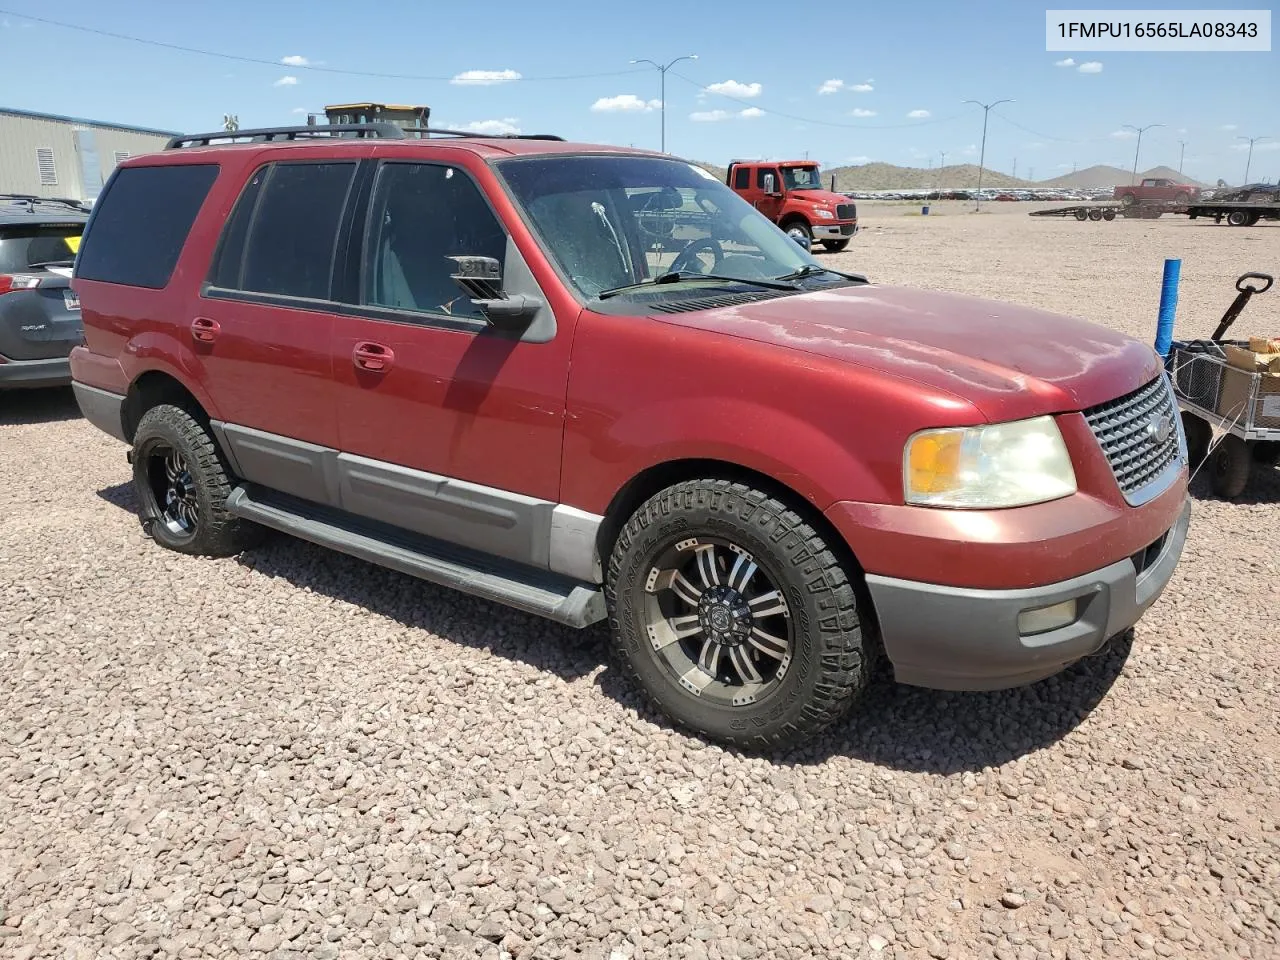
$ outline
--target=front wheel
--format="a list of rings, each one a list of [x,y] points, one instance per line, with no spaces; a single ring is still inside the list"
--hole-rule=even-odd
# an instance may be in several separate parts
[[[636,511],[621,532],[611,556],[606,587],[614,649],[622,665],[665,715],[690,730],[738,747],[777,748],[798,744],[839,719],[868,684],[870,666],[855,591],[844,565],[813,527],[779,500],[744,485],[721,480],[694,480],[675,485],[653,496]]]
[[[1240,210],[1236,210],[1229,213],[1227,217],[1228,224],[1232,226],[1243,226],[1248,224],[1249,216],[1249,212]]]
[[[829,252],[836,253],[844,251],[848,246],[850,241],[847,239],[839,240],[827,240],[822,242],[823,247]]]
[[[1131,193],[1126,193],[1120,199],[1121,205],[1127,208],[1132,206],[1135,204],[1137,199],[1135,195]]]
[[[1181,206],[1186,206],[1191,200],[1190,194],[1184,191],[1176,194],[1175,199],[1175,204]]]
[[[158,544],[178,552],[211,556],[230,556],[252,545],[262,529],[227,512],[225,504],[234,484],[210,433],[188,412],[175,406],[164,404],[151,408],[141,419],[133,440],[133,474],[144,529]]]
[[[811,230],[808,224],[801,220],[792,220],[783,229],[792,240],[806,249],[811,247],[813,239]]]

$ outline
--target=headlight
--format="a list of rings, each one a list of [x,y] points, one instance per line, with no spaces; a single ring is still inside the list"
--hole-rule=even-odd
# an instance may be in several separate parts
[[[1070,456],[1054,418],[1047,416],[1027,420],[976,427],[924,430],[909,438],[904,455],[904,487],[907,504],[976,509],[1013,507],[1043,502],[1070,495],[1078,490]]]
[[[821,219],[834,219],[834,214],[828,210],[820,209],[815,209],[816,216]]]

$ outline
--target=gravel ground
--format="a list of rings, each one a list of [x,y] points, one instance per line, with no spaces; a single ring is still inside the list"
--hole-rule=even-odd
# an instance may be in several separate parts
[[[601,630],[576,633],[280,537],[236,560],[198,560],[163,551],[141,537],[122,446],[89,428],[64,392],[0,396],[0,958],[291,957],[896,958],[1280,957],[1280,731],[1277,727],[1278,474],[1258,476],[1241,503],[1213,501],[1198,479],[1193,536],[1173,584],[1132,635],[1057,678],[1020,691],[964,696],[887,685],[810,750],[775,758],[744,757],[669,730],[608,667]],[[1054,223],[1007,215],[879,216],[868,204],[865,233],[836,262],[886,281],[983,294],[1081,315],[1150,338],[1163,256],[1185,258],[1179,331],[1206,336],[1231,298],[1230,280],[1245,269],[1279,270],[1280,228],[1228,229],[1181,222]],[[1280,291],[1253,304],[1240,332],[1280,334]]]

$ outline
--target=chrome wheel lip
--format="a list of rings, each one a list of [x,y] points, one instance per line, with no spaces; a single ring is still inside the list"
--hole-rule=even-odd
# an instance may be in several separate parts
[[[736,708],[758,704],[774,694],[781,686],[793,661],[795,640],[790,608],[778,584],[781,579],[764,563],[726,537],[696,536],[674,541],[659,550],[643,584],[646,633],[654,653],[673,683],[690,695],[720,706]]]

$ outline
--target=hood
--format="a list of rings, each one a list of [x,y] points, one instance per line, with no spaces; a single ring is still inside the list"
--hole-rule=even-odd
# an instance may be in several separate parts
[[[1124,335],[1086,321],[1031,308],[959,295],[865,284],[734,306],[659,317],[662,321],[770,344],[853,364],[941,390],[968,400],[989,420],[998,421],[1084,409],[1125,394],[1152,380],[1162,369],[1153,348]]]
[[[794,190],[789,192],[789,197],[793,199],[801,199],[805,201],[825,205],[850,204],[854,202],[850,197],[824,189],[816,190]]]

